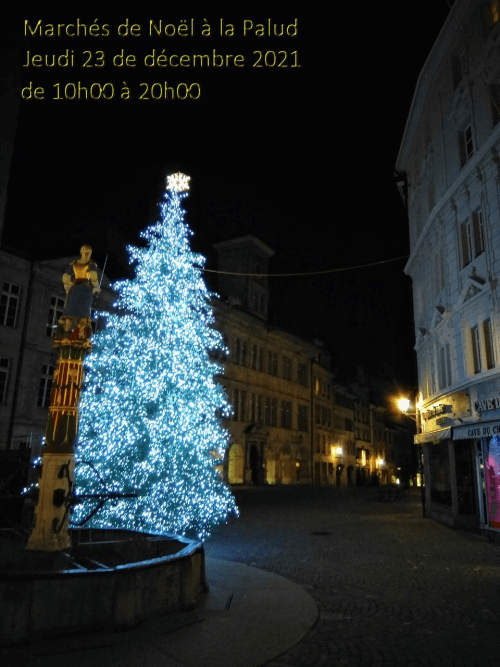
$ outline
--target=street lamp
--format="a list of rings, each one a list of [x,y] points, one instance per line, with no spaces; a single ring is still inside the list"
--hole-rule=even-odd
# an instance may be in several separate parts
[[[411,404],[409,399],[403,397],[398,400],[398,406],[401,412],[407,416],[409,416],[413,418],[416,413],[411,413],[409,412],[410,406]]]
[[[420,471],[421,503],[422,501],[422,513],[423,517],[426,517],[426,507],[424,483],[424,474],[423,451],[423,443],[420,449],[419,463]],[[407,398],[401,397],[397,402],[400,410],[402,414],[411,418],[418,424],[417,417],[417,411],[413,412],[410,412],[411,401]]]

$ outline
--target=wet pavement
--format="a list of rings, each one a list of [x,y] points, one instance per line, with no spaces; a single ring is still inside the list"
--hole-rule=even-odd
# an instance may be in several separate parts
[[[319,611],[318,621],[295,646],[269,662],[269,667],[381,666],[398,665],[480,666],[499,665],[500,613],[500,547],[479,536],[447,528],[423,516],[417,488],[399,503],[376,500],[373,489],[340,490],[314,487],[272,487],[235,490],[241,516],[218,528],[206,544],[206,554],[210,558],[240,562],[284,577],[305,589],[316,601]]]
[[[210,592],[205,600],[193,610],[155,617],[130,630],[33,641],[29,645],[0,649],[0,664],[12,667],[100,667],[259,667],[325,667],[392,666],[487,667],[500,664],[498,643],[500,636],[500,546],[480,536],[453,530],[423,517],[418,489],[400,502],[377,501],[375,488],[343,490],[318,487],[256,487],[235,489],[241,516],[218,528],[205,545]]]

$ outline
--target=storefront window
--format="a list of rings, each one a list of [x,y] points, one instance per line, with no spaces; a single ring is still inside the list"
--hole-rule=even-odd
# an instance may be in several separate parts
[[[500,440],[499,436],[493,436],[490,441],[485,443],[485,467],[486,489],[487,504],[489,517],[489,524],[491,528],[500,529]]]
[[[471,515],[475,514],[473,475],[472,452],[471,444],[469,440],[459,440],[455,442],[455,457],[456,471],[459,513],[463,515]]]
[[[429,456],[428,457],[430,469],[430,490],[431,500],[451,507],[452,503],[450,476],[450,464],[448,448],[448,441],[443,444],[432,445],[428,447]]]

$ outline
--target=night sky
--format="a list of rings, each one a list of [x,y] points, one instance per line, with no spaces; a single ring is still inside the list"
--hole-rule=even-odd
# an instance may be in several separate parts
[[[407,218],[392,174],[418,75],[448,13],[448,0],[428,0],[417,3],[386,2],[369,6],[352,3],[339,9],[333,21],[310,9],[284,15],[255,11],[203,15],[185,8],[181,14],[129,15],[130,22],[146,26],[151,17],[171,24],[192,16],[218,27],[221,15],[241,33],[242,18],[288,25],[298,18],[298,37],[177,38],[79,39],[33,38],[23,43],[23,18],[51,23],[79,20],[90,25],[95,18],[114,27],[128,16],[30,14],[5,17],[20,34],[23,60],[27,49],[38,54],[102,49],[107,55],[120,49],[139,54],[165,49],[167,53],[242,53],[251,64],[254,51],[297,51],[301,68],[179,69],[72,69],[22,68],[22,85],[34,80],[51,92],[59,81],[113,81],[118,89],[124,80],[135,91],[141,82],[200,82],[201,99],[180,101],[50,100],[22,101],[12,165],[3,244],[41,259],[75,254],[82,242],[90,243],[100,266],[108,254],[106,274],[116,278],[128,271],[125,248],[152,219],[164,173],[180,170],[191,176],[192,191],[186,203],[187,221],[194,232],[193,247],[208,257],[207,268],[217,268],[213,243],[252,233],[276,251],[269,270],[278,273],[310,272],[371,264],[409,255]],[[403,273],[405,258],[383,264],[317,276],[271,278],[273,321],[309,338],[320,338],[332,352],[334,365],[363,365],[368,373],[393,375],[402,386],[415,382],[410,280]]]

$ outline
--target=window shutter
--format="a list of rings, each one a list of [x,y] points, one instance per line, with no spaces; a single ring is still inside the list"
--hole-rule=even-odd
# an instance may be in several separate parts
[[[473,226],[474,254],[476,258],[484,251],[483,234],[482,215],[482,211],[477,211],[472,214]]]
[[[483,333],[485,345],[486,363],[488,369],[494,368],[495,364],[492,338],[491,323],[490,319],[483,322]]]
[[[467,228],[467,223],[462,223],[460,226],[461,241],[462,253],[462,268],[466,267],[470,263],[471,259],[469,255],[469,250]]]

